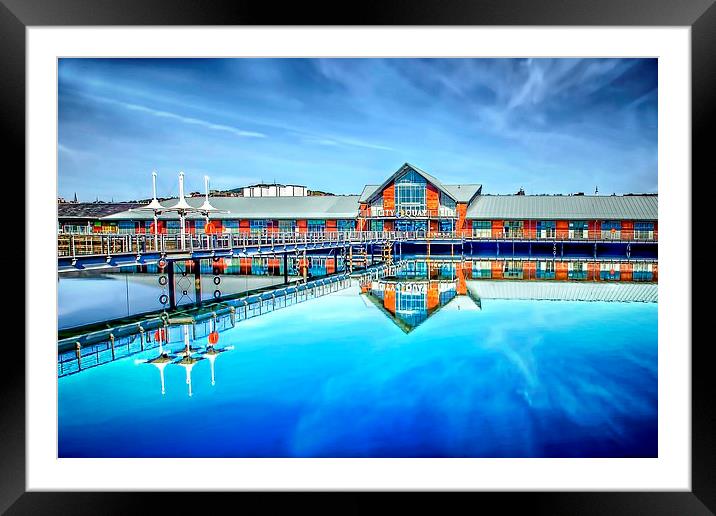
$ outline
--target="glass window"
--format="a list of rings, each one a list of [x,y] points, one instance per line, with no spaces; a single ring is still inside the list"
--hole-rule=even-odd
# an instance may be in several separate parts
[[[250,220],[250,230],[251,234],[262,234],[266,230],[267,226],[267,220],[263,219]]]
[[[554,238],[556,235],[556,221],[549,221],[541,220],[537,222],[537,238]]]
[[[381,220],[371,220],[370,223],[370,231],[383,231],[384,225],[383,221]]]
[[[570,262],[568,265],[568,279],[580,280],[587,279],[587,264],[584,262]]]
[[[520,238],[524,235],[523,234],[524,221],[505,221],[503,226],[505,237]]]
[[[318,232],[324,232],[326,225],[325,220],[309,219],[307,223],[308,231],[309,233]]]
[[[635,222],[634,227],[634,238],[637,240],[653,240],[654,224],[653,222]]]
[[[278,225],[279,231],[285,233],[294,233],[296,228],[296,220],[279,220]]]
[[[504,261],[504,278],[516,278],[521,279],[523,274],[523,267],[521,261]]]
[[[588,221],[569,221],[569,239],[584,239],[588,238]]]
[[[426,180],[419,174],[412,170],[410,170],[395,181],[395,198],[396,210],[426,210]]]
[[[166,223],[166,230],[168,234],[175,234],[180,233],[181,225],[179,220],[167,220]]]
[[[442,219],[444,220],[440,220],[440,222],[439,227],[441,232],[450,232],[454,231],[454,225],[455,221],[451,219],[446,220]]]
[[[356,221],[352,219],[339,219],[337,222],[337,231],[354,231],[356,226]]]
[[[602,239],[618,239],[622,236],[620,234],[621,230],[621,221],[601,221],[601,235]]]

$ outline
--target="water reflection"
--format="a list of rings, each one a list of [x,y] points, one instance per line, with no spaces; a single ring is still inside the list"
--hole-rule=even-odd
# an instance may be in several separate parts
[[[441,309],[480,310],[484,299],[514,299],[586,301],[657,302],[656,263],[644,262],[599,262],[543,260],[499,260],[435,259],[409,259],[395,275],[376,279],[370,279],[361,284],[361,292],[405,332],[409,333]]]
[[[168,333],[160,334],[158,354],[155,358],[135,360],[135,364],[149,364],[154,366],[158,369],[160,376],[161,394],[166,395],[165,368],[170,365],[176,365],[184,368],[188,396],[192,398],[192,372],[195,365],[202,360],[208,360],[210,364],[210,382],[213,387],[216,383],[215,362],[220,354],[234,349],[235,346],[217,347],[218,335],[214,321],[214,328],[207,338],[208,342],[206,346],[202,348],[193,347],[190,337],[190,327],[187,323],[180,326],[183,337],[183,346],[174,352],[167,349],[168,343],[164,338]]]

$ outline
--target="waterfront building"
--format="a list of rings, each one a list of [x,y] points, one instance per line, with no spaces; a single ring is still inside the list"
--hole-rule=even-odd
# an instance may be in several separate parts
[[[252,234],[357,231],[416,232],[424,236],[502,240],[605,240],[654,242],[658,240],[658,196],[654,194],[595,196],[580,195],[494,195],[484,192],[481,184],[446,184],[416,166],[406,163],[379,185],[366,185],[360,195],[311,196],[305,195],[254,195],[239,197],[210,197],[211,204],[218,210],[208,219],[200,213],[187,214],[185,233]],[[95,205],[59,204],[58,223],[60,232],[86,233],[180,233],[180,219],[178,213],[164,212],[160,214],[155,229],[152,212],[135,210],[135,206],[113,204],[111,209],[98,211]],[[189,198],[185,201],[194,208],[200,208],[202,198]],[[177,203],[177,198],[161,201],[162,206],[170,207]],[[544,269],[546,275],[556,272]]]

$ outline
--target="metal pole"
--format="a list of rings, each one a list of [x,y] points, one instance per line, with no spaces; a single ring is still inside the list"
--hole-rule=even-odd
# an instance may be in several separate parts
[[[169,291],[169,299],[170,309],[173,310],[176,308],[175,292],[174,265],[174,261],[167,260],[167,271]]]
[[[194,269],[195,291],[195,302],[198,306],[202,304],[202,297],[201,278],[200,263],[200,259],[194,259],[193,262]]]

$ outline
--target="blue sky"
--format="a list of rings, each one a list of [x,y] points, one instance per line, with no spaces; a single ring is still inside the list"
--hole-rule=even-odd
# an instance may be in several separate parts
[[[365,183],[380,183],[406,161],[413,163],[447,183],[483,183],[483,193],[514,193],[522,186],[528,194],[585,192],[602,194],[657,191],[657,61],[653,59],[61,59],[59,66],[59,195],[70,199],[76,192],[80,201],[145,198],[151,195],[151,170],[157,169],[159,195],[176,195],[178,170],[185,170],[188,191],[202,189],[204,174],[211,176],[212,188],[228,189],[262,181],[305,184],[310,188],[340,193],[359,193]]]

